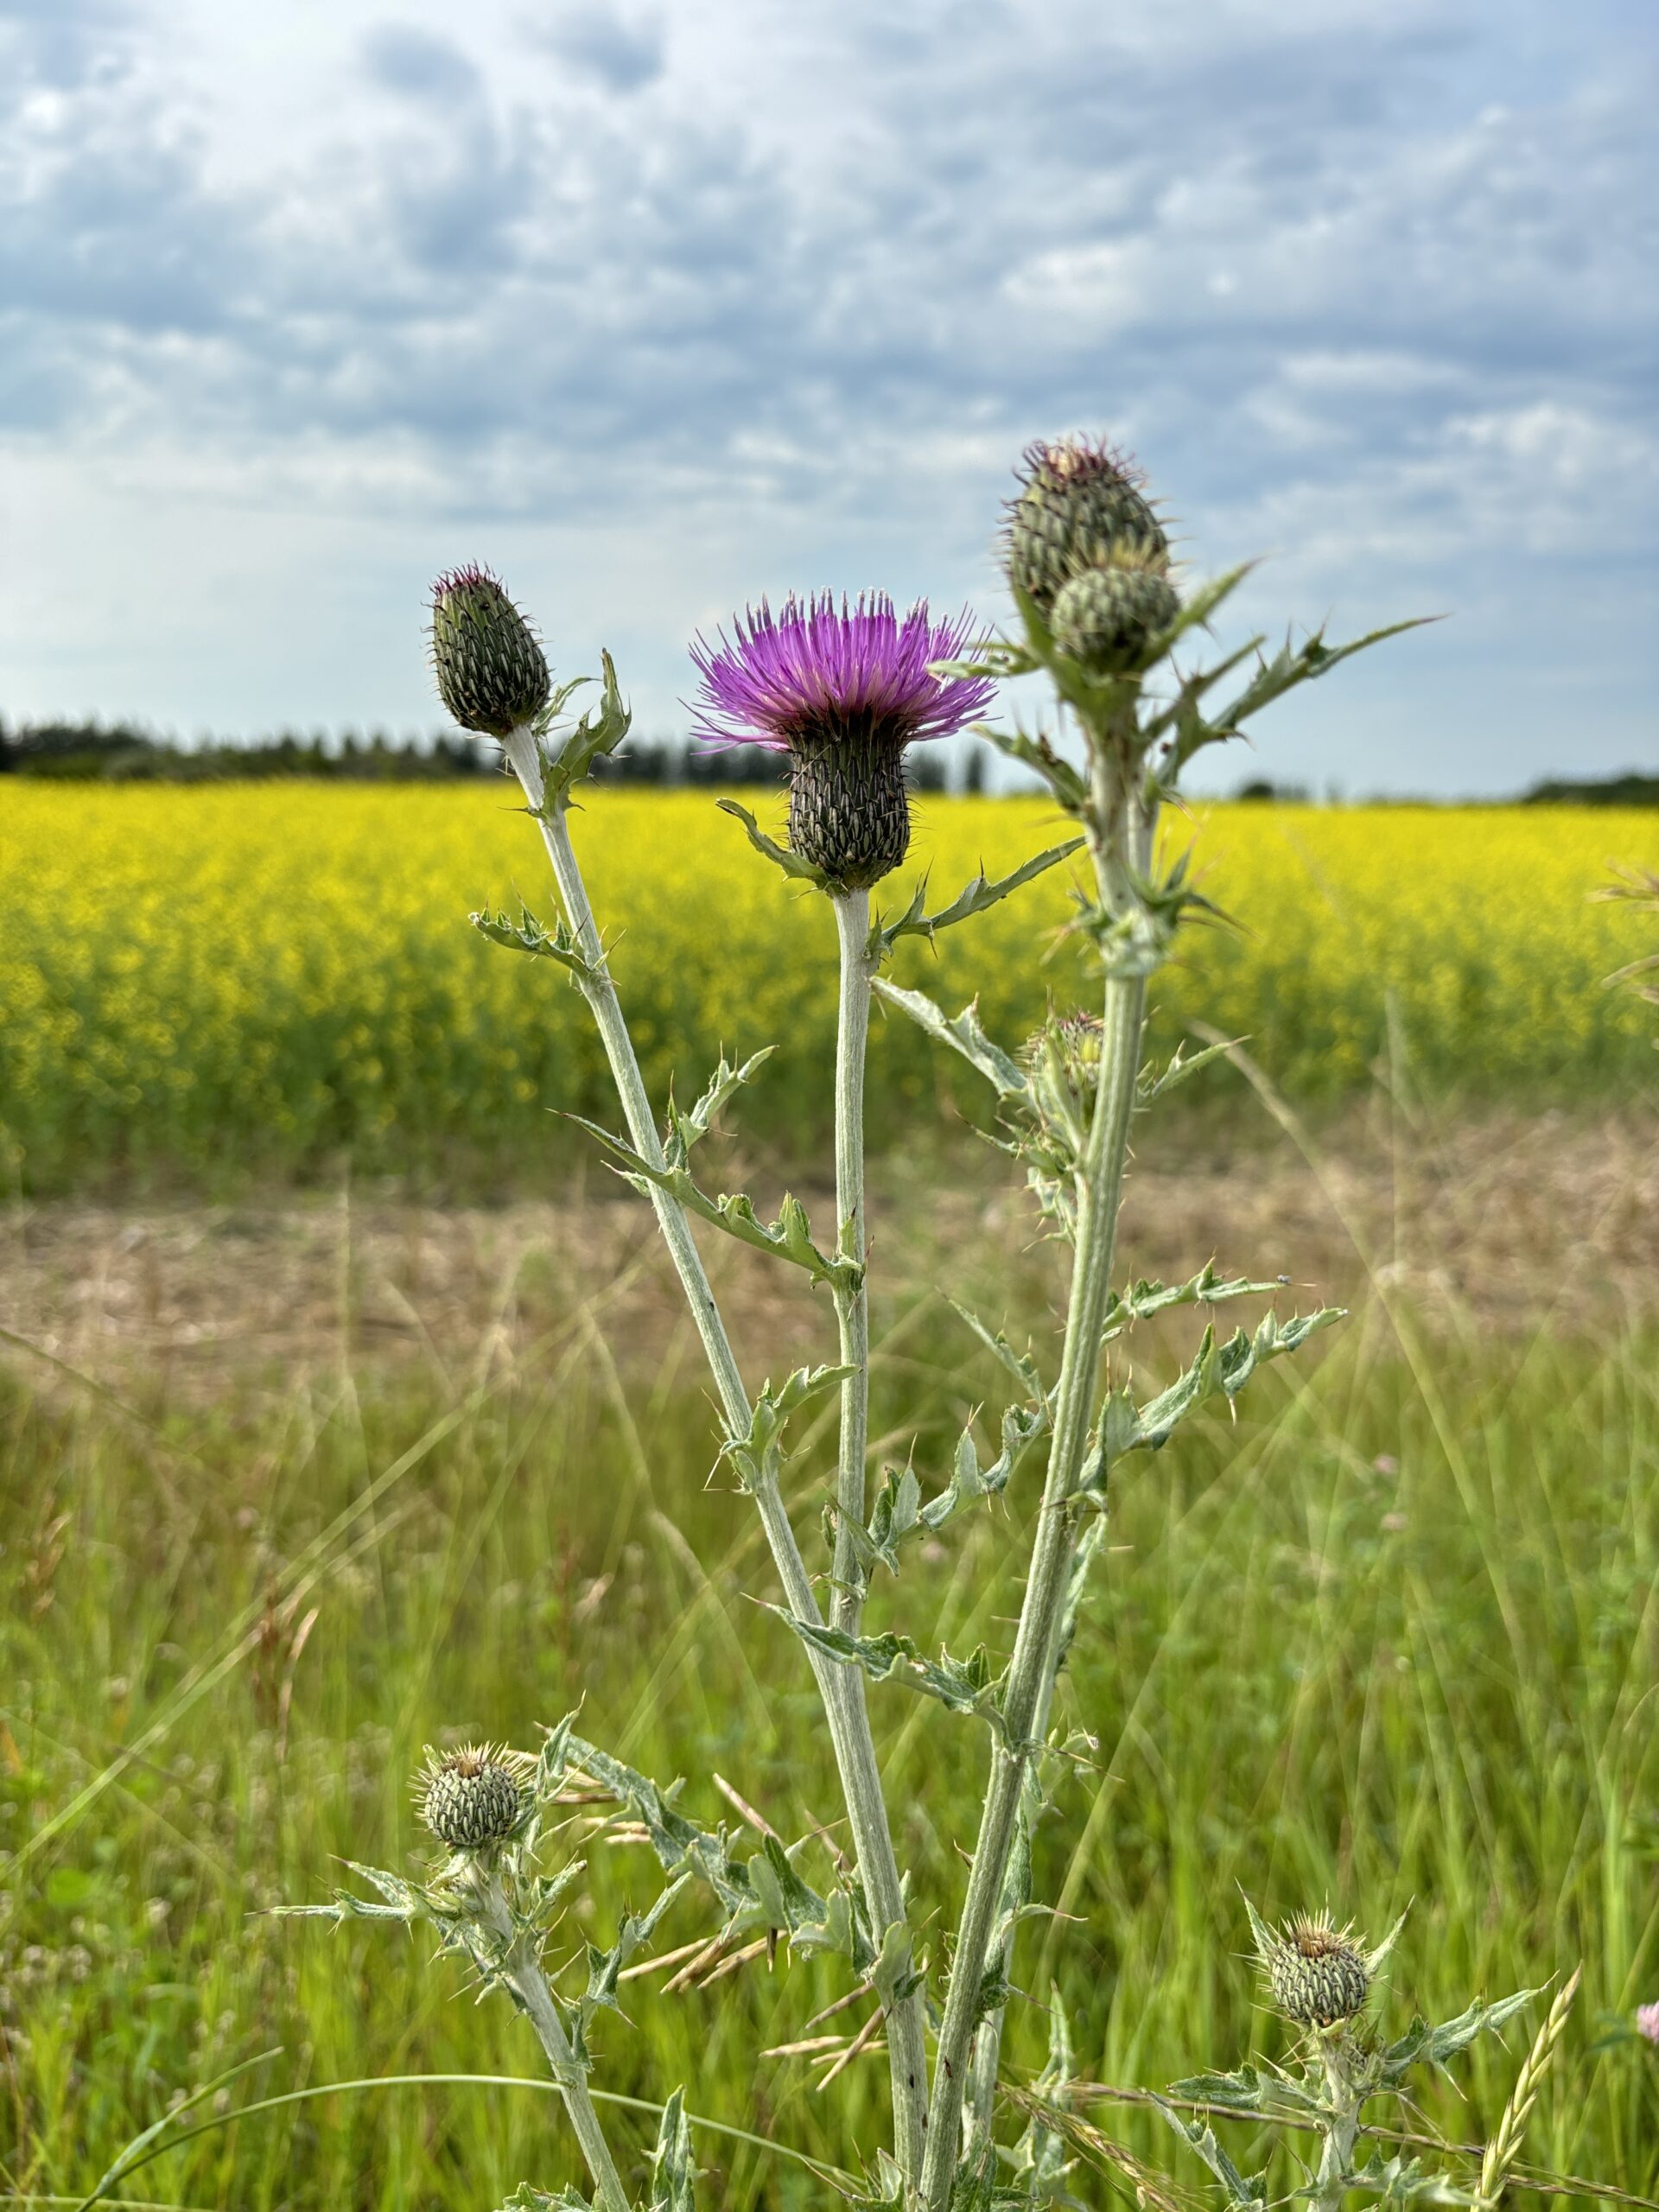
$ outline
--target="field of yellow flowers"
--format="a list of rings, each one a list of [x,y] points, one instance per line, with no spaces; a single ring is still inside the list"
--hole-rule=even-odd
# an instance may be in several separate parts
[[[29,786],[14,779],[0,797],[0,1167],[12,1190],[58,1191],[118,1175],[195,1177],[249,1167],[308,1172],[348,1154],[365,1169],[442,1173],[465,1158],[528,1166],[575,1150],[550,1108],[614,1118],[585,1010],[556,966],[491,947],[467,927],[468,911],[488,905],[553,912],[539,842],[506,786],[355,788],[292,783],[194,788]],[[1157,1040],[1166,1049],[1199,1020],[1243,1037],[1294,1098],[1325,1100],[1363,1085],[1384,1055],[1435,1092],[1537,1100],[1614,1094],[1656,1077],[1651,1008],[1601,987],[1607,972],[1649,949],[1640,914],[1590,899],[1613,861],[1659,865],[1659,813],[1528,809],[1303,808],[1216,804],[1171,826],[1195,844],[1205,890],[1238,926],[1195,929],[1158,988]],[[820,1129],[835,1017],[834,931],[827,912],[761,861],[706,793],[594,790],[575,826],[578,843],[653,1091],[694,1095],[721,1045],[734,1054],[779,1048],[741,1110],[755,1135],[790,1147]],[[990,1031],[1012,1045],[1080,987],[1064,868],[929,948],[906,944],[894,974],[956,1008],[976,993]],[[980,865],[998,874],[1063,834],[1044,800],[921,798],[911,866],[946,900]],[[944,1079],[920,1034],[893,1020],[874,1039],[870,1133],[878,1143]]]

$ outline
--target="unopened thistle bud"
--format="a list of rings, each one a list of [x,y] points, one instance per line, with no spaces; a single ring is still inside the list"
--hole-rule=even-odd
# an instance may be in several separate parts
[[[1160,569],[1168,562],[1168,539],[1129,462],[1104,445],[1074,438],[1052,444],[1040,442],[1027,448],[1020,490],[1008,505],[1005,540],[1006,569],[1010,584],[1032,599],[1046,618],[1065,585],[1087,569],[1102,568],[1127,555],[1149,569]]]
[[[1173,585],[1159,569],[1131,562],[1116,563],[1087,570],[1066,582],[1053,601],[1050,619],[1056,647],[1096,674],[1132,674],[1148,664],[1155,641],[1178,620],[1180,601]]]
[[[430,623],[431,652],[439,691],[447,709],[460,726],[503,741],[540,715],[550,697],[550,673],[543,651],[529,626],[499,581],[485,569],[471,564],[441,576],[434,585]]]
[[[1078,1103],[1092,1096],[1098,1088],[1103,1025],[1101,1018],[1080,1008],[1051,1019],[1027,1040],[1023,1058],[1040,1082],[1051,1069],[1057,1070],[1073,1101]]]
[[[1296,1915],[1279,1930],[1256,1926],[1256,1948],[1275,2004],[1285,2017],[1304,2026],[1329,2027],[1358,2014],[1368,1999],[1371,1968],[1363,1953],[1350,1940],[1351,1929],[1336,1929],[1326,1910],[1314,1915]]]
[[[531,1808],[524,1757],[499,1746],[467,1745],[448,1754],[428,1750],[426,1768],[416,1777],[415,1789],[422,1819],[433,1835],[453,1850],[484,1851],[509,1839],[524,1824]]]

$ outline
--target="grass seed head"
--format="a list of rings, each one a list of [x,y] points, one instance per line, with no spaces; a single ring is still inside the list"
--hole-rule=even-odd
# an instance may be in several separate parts
[[[532,1808],[524,1758],[501,1746],[465,1745],[444,1754],[428,1749],[426,1767],[416,1776],[414,1787],[422,1818],[432,1834],[454,1851],[486,1851],[512,1838],[524,1825]]]
[[[500,583],[490,572],[474,563],[443,575],[434,585],[430,617],[431,656],[440,693],[447,709],[460,726],[503,741],[534,720],[548,703],[550,686],[547,661],[531,627]]]

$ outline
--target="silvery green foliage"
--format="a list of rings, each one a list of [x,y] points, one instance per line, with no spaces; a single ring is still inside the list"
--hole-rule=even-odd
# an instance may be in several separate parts
[[[769,1219],[744,1192],[715,1193],[693,1172],[693,1154],[724,1105],[760,1071],[771,1046],[718,1067],[689,1109],[651,1103],[578,865],[569,817],[582,779],[626,736],[629,717],[607,655],[596,708],[567,725],[568,683],[500,736],[547,850],[562,910],[550,927],[526,912],[472,918],[490,940],[563,968],[592,1010],[616,1084],[625,1132],[582,1122],[620,1177],[652,1204],[709,1359],[721,1421],[721,1460],[761,1519],[787,1622],[815,1680],[845,1802],[846,1856],[817,1834],[787,1845],[758,1813],[745,1834],[694,1818],[691,1794],[638,1772],[561,1722],[534,1763],[524,1822],[480,1849],[457,1848],[418,1881],[367,1867],[316,1915],[420,1922],[527,2015],[547,2055],[603,2212],[632,2212],[588,2088],[594,2024],[670,1910],[697,1898],[709,1942],[721,1951],[744,1938],[833,1958],[875,2008],[845,2057],[883,2028],[893,2110],[892,2141],[861,2147],[857,2201],[910,2212],[982,2212],[1072,2201],[1065,2101],[1074,2067],[1065,2005],[1052,1993],[1049,2058],[1018,2135],[1005,2140],[1001,2016],[1016,1996],[1019,1929],[1046,1908],[1033,1889],[1032,1838],[1059,1777],[1093,1746],[1052,1725],[1055,1688],[1101,1561],[1113,1481],[1210,1402],[1230,1406],[1256,1373],[1340,1317],[1325,1308],[1216,1335],[1212,1310],[1238,1298],[1274,1299],[1282,1283],[1206,1267],[1185,1282],[1115,1285],[1116,1223],[1130,1122],[1229,1048],[1213,1045],[1154,1071],[1142,1063],[1147,986],[1190,918],[1216,917],[1157,827],[1185,765],[1273,702],[1392,631],[1331,647],[1320,633],[1268,653],[1261,639],[1205,667],[1185,652],[1246,571],[1179,593],[1162,524],[1119,455],[1077,442],[1032,449],[1007,540],[1020,634],[906,673],[906,699],[925,720],[927,676],[958,698],[987,696],[992,678],[1043,677],[1076,743],[1020,725],[982,733],[1046,785],[1073,834],[999,880],[982,874],[936,906],[925,882],[893,911],[871,910],[868,876],[779,844],[737,801],[721,801],[761,858],[834,905],[841,962],[833,1234],[822,1233],[791,1195]],[[1000,1134],[1071,1269],[1063,1344],[1018,1348],[991,1318],[955,1309],[1010,1386],[992,1422],[969,1421],[944,1466],[887,1466],[868,1496],[868,1244],[864,1224],[862,1074],[872,993],[968,1064],[988,1086]],[[1052,1016],[1034,1039],[996,1039],[972,1003],[955,1014],[880,976],[899,943],[963,925],[1061,862],[1077,864],[1073,932],[1092,975],[1093,1005]],[[866,1699],[897,1686],[982,1726],[963,1755],[989,1758],[986,1798],[960,1922],[950,1930],[899,1872]],[[906,1559],[984,1501],[1016,1494],[1033,1541],[1012,1650],[940,1651],[907,1616]],[[830,1291],[840,1356],[750,1389],[697,1250],[694,1224],[728,1236]],[[554,1853],[546,1814],[575,1783],[650,1846],[663,1878],[652,1901],[582,1960],[552,1969],[551,1936],[584,1867]],[[836,1398],[840,1449],[823,1514],[830,1549],[814,1571],[782,1497],[795,1417]],[[1139,1320],[1192,1306],[1206,1317],[1190,1362],[1162,1390],[1102,1379],[1101,1353]],[[691,2212],[693,2117],[675,2092],[661,2111],[650,2212]],[[1357,2082],[1325,2073],[1274,2094],[1323,2127]],[[1205,2125],[1174,2123],[1238,2205],[1261,2201]],[[836,712],[834,665],[814,677],[815,729]],[[872,1630],[862,1611],[878,1582],[899,1618]],[[513,2208],[588,2203],[525,2184]],[[1170,2204],[1154,2177],[1119,2154],[1147,2202]],[[1405,2056],[1377,2057],[1375,2086],[1393,2088]],[[1452,2023],[1409,2057],[1449,2056]],[[1267,2096],[1241,2074],[1220,2099]],[[1415,2185],[1396,2175],[1380,2193],[1406,2201]],[[920,1948],[926,1929],[950,1973]]]

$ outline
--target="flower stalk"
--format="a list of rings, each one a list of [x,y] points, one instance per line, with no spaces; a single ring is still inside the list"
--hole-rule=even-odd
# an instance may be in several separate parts
[[[499,1971],[540,2041],[605,2212],[632,2212],[632,2203],[612,2155],[581,2063],[562,2020],[531,1933],[517,1929],[499,1872],[482,1861],[474,1860],[467,1872],[482,1926],[494,1940],[500,1952]]]
[[[586,967],[581,985],[594,1014],[633,1144],[645,1160],[660,1168],[665,1158],[629,1031],[608,968],[569,829],[567,807],[562,795],[550,800],[539,741],[532,726],[523,725],[504,741],[504,750],[540,826],[566,921]],[[808,1645],[808,1656],[823,1701],[847,1807],[857,1865],[879,1943],[889,1929],[905,1929],[906,1908],[865,1700],[863,1677]],[[728,1438],[747,1438],[753,1410],[683,1208],[670,1193],[653,1185],[651,1200],[711,1368]],[[887,2026],[896,2154],[908,2179],[919,2174],[925,2124],[927,2075],[920,1986],[887,2002]],[[765,1535],[792,1616],[812,1627],[823,1626],[823,1617],[773,1471],[753,1484]],[[861,1230],[861,1106],[863,1050],[861,1037],[857,1062]],[[868,1028],[868,971],[865,971],[863,1020]],[[861,1497],[862,1445],[857,1470]]]
[[[835,1151],[839,1252],[856,1265],[857,1277],[836,1290],[841,1363],[852,1370],[841,1385],[836,1534],[831,1624],[855,1636],[861,1618],[864,1579],[854,1545],[853,1530],[864,1523],[868,1427],[869,1342],[864,1186],[864,1080],[870,1008],[869,895],[866,888],[833,897],[839,940],[840,982],[835,1095]],[[861,1699],[862,1677],[853,1674],[849,1678]]]
[[[1146,978],[1140,974],[1109,976],[1103,998],[1100,1083],[1085,1151],[1076,1174],[1077,1246],[1052,1449],[1004,1707],[1005,1731],[995,1747],[938,2039],[922,2194],[927,2206],[944,2212],[953,2187],[964,2090],[969,2082],[972,2044],[982,2017],[982,1995],[1027,1768],[1040,1746],[1055,1671],[1055,1648],[1077,1530],[1075,1501],[1092,1421],[1101,1336],[1114,1262],[1116,1223],[1145,1011]]]

